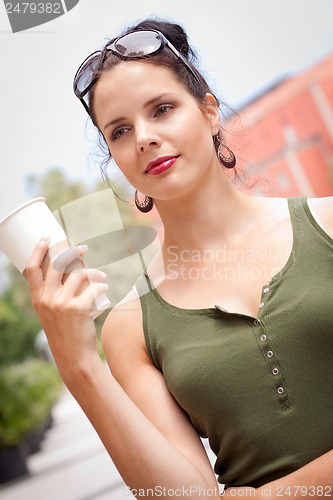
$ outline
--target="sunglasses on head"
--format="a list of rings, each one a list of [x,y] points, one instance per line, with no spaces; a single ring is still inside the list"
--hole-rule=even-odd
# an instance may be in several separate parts
[[[73,85],[75,95],[79,98],[89,115],[90,115],[88,96],[89,92],[99,78],[99,73],[110,52],[111,52],[123,58],[134,59],[146,58],[154,55],[158,53],[166,46],[173,52],[176,57],[182,61],[200,86],[201,84],[199,78],[183,55],[176,49],[162,33],[156,30],[146,30],[144,31],[135,31],[119,37],[102,50],[95,51],[86,58],[80,66],[75,75]]]

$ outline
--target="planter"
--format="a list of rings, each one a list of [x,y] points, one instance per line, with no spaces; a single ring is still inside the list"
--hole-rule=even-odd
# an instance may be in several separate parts
[[[45,436],[45,432],[42,428],[37,430],[31,431],[26,437],[24,441],[24,445],[26,450],[27,455],[33,454],[39,452],[41,449],[41,444]]]
[[[17,445],[5,447],[0,449],[0,483],[5,483],[27,474],[29,473],[26,461],[26,457],[25,453],[24,446],[18,443]]]
[[[25,446],[26,451],[32,453],[40,450],[40,444],[46,432],[46,427],[52,423],[50,413],[62,387],[59,376],[56,372],[54,366],[41,361],[36,360],[14,365],[10,365],[0,368],[0,389],[1,399],[0,432],[0,450],[8,449],[20,443]]]

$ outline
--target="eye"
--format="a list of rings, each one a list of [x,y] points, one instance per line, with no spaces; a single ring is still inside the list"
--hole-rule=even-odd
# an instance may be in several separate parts
[[[162,104],[158,106],[157,107],[155,113],[155,117],[166,114],[167,113],[174,108],[174,106],[170,104]]]
[[[115,129],[112,134],[111,136],[111,140],[114,141],[121,138],[129,129],[128,127],[120,127],[116,129]]]

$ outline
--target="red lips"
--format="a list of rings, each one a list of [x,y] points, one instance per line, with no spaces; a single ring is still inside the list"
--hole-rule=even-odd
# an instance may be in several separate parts
[[[161,157],[154,161],[149,163],[147,167],[145,172],[151,175],[158,175],[169,169],[176,162],[178,158],[178,156],[164,156],[166,157]]]

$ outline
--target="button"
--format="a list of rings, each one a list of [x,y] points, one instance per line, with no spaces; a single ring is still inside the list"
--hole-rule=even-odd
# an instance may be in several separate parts
[[[265,341],[267,338],[267,336],[266,335],[262,335],[260,338],[261,341]]]
[[[279,372],[278,368],[274,368],[272,371],[273,375],[278,375],[279,373]]]
[[[267,354],[267,356],[271,358],[274,354],[273,351],[268,351]]]
[[[284,392],[284,388],[283,387],[279,387],[277,390],[278,394],[283,394]]]
[[[265,287],[263,290],[263,293],[267,293],[269,291],[269,287]]]
[[[262,302],[259,304],[259,308],[261,308],[265,305],[264,302]]]
[[[260,320],[256,319],[254,321],[254,325],[257,326],[260,324]]]

